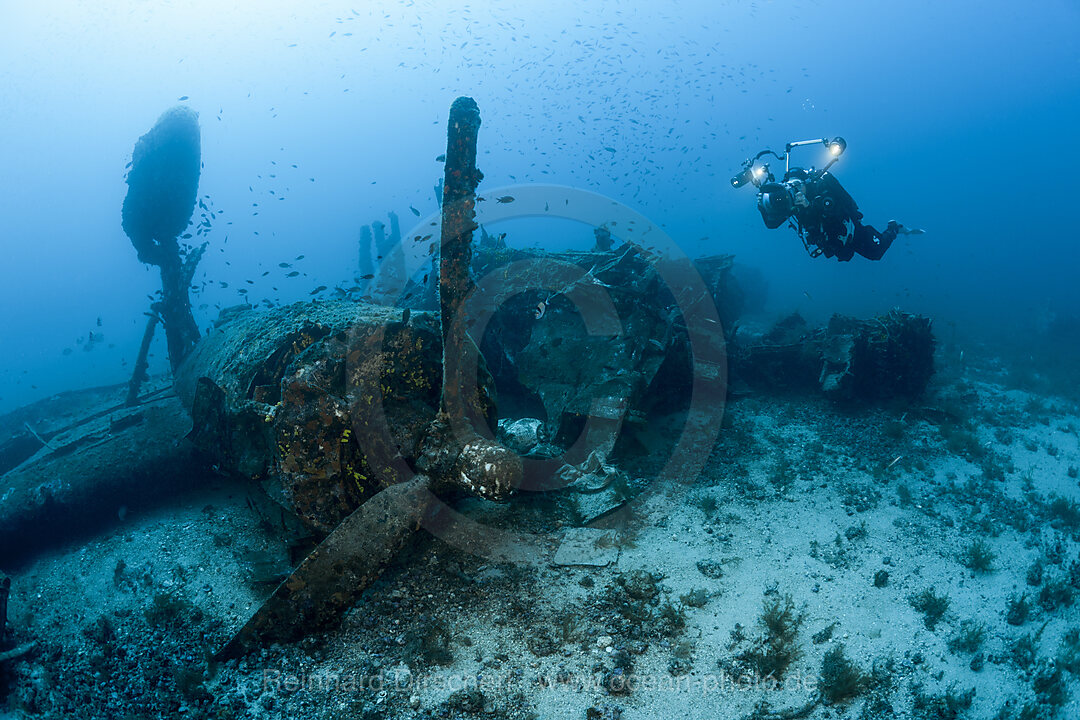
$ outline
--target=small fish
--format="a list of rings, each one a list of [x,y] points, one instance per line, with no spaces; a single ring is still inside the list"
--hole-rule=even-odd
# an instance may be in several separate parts
[[[299,275],[299,271],[294,270],[286,275],[286,277],[295,277]]]
[[[278,264],[280,268],[288,268],[292,267],[290,263],[282,262]]]
[[[903,457],[902,455],[898,456],[891,462],[886,466],[886,470],[892,467],[898,463]]]
[[[189,99],[189,96],[186,95],[179,97],[178,101],[185,101]]]
[[[546,302],[540,301],[537,305],[534,314],[534,318],[538,320],[543,318],[546,312],[547,307]]]
[[[501,204],[505,204],[510,203],[515,201],[514,197],[508,195],[496,198],[496,202]]]
[[[440,154],[440,155],[436,157],[436,162],[445,162],[446,158],[445,154]]]
[[[374,274],[370,274],[361,275],[359,279],[364,280],[369,280],[374,278]]]
[[[414,207],[410,205],[409,207],[410,211],[412,211],[415,216],[419,217],[421,214],[419,210]]]
[[[811,295],[808,291],[804,291],[804,295],[807,299],[812,301],[813,299]]]
[[[311,295],[316,295],[326,290],[328,286],[322,285],[314,289],[310,294]]]
[[[301,254],[302,255],[298,255],[295,259],[296,261],[303,260],[305,257],[305,255]]]

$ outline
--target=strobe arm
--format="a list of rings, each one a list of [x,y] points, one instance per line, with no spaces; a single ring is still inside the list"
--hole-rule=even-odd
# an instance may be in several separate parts
[[[786,143],[783,155],[768,149],[760,151],[752,158],[744,161],[741,171],[730,179],[732,187],[739,188],[749,183],[758,186],[767,179],[771,181],[767,165],[754,167],[755,163],[765,155],[771,155],[785,162],[785,177],[790,170],[790,158],[792,150],[797,147],[811,145],[824,144],[828,149],[832,159],[822,168],[821,172],[828,170],[839,158],[846,149],[846,141],[840,136],[831,139],[827,138],[813,139]]]
[[[846,141],[841,137],[838,136],[832,139],[826,138],[790,142],[786,144],[784,156],[785,164],[785,173],[790,170],[790,159],[791,151],[796,147],[819,144],[825,145],[829,150],[831,157],[830,161],[821,171],[826,170],[839,159],[840,155],[846,150]]]
[[[759,152],[753,157],[744,161],[741,171],[731,178],[731,186],[737,189],[748,183],[752,183],[757,185],[761,182],[764,175],[767,174],[767,166],[754,169],[754,163],[762,157],[770,154],[781,160],[785,159],[786,153],[783,155],[769,149],[766,149]]]

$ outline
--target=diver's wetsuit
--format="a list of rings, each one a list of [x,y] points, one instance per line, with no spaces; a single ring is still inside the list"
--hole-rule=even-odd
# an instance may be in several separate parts
[[[805,183],[805,193],[809,206],[797,206],[794,214],[801,230],[805,232],[808,243],[818,247],[826,257],[835,257],[840,261],[850,261],[856,253],[871,260],[879,260],[895,240],[899,227],[892,223],[883,233],[860,222],[863,216],[854,200],[833,176],[827,172],[812,175],[799,168],[792,168],[785,179],[800,179]]]

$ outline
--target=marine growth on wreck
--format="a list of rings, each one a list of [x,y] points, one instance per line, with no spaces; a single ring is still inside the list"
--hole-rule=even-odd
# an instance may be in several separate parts
[[[404,718],[408,719],[863,718],[1047,720],[1080,716],[1080,396],[1075,244],[1043,236],[1038,264],[1014,246],[1033,227],[1068,228],[1068,202],[1046,203],[1044,185],[983,177],[960,203],[953,173],[997,167],[1001,140],[1048,143],[1067,162],[1078,152],[1061,139],[1080,97],[1072,40],[1080,21],[1072,7],[880,7],[840,0],[810,9],[782,4],[491,3],[450,8],[422,2],[224,7],[103,2],[57,14],[31,5],[10,13],[7,209],[10,236],[0,378],[0,718]],[[971,101],[992,76],[993,108]]]

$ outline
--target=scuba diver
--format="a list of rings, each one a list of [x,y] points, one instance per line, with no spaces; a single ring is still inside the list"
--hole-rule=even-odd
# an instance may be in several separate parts
[[[738,188],[750,182],[758,189],[758,207],[767,228],[776,229],[789,220],[811,257],[822,255],[828,258],[835,257],[840,261],[850,261],[856,253],[871,260],[879,260],[890,247],[898,234],[922,234],[923,230],[906,228],[892,220],[883,232],[861,222],[863,216],[853,198],[828,171],[846,149],[846,141],[840,137],[830,139],[817,139],[787,143],[784,155],[766,149],[744,162],[742,171],[731,179],[732,186]],[[795,147],[820,143],[826,145],[832,157],[822,169],[790,167],[790,153]],[[785,162],[785,172],[781,182],[776,182],[767,162],[755,165],[761,157],[770,154]]]

